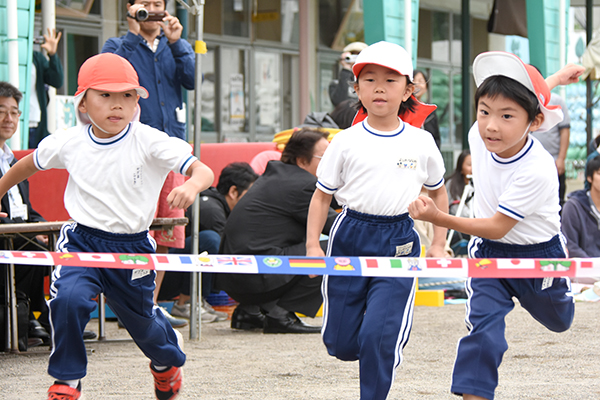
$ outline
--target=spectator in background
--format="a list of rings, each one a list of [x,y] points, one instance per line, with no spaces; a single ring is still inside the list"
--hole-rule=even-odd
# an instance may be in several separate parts
[[[308,128],[303,128],[292,135],[283,152],[280,161],[270,161],[265,171],[231,212],[225,227],[220,252],[224,254],[289,255],[305,255],[306,225],[309,205],[316,183],[316,169],[328,145],[327,133]],[[314,318],[322,303],[321,288],[322,276],[311,278],[304,275],[244,274],[216,274],[216,287],[226,291],[232,298],[240,303],[234,311],[231,322],[231,328],[248,330],[258,328],[265,333],[320,333],[320,327],[306,325],[296,316],[295,311]],[[323,233],[328,233],[337,214],[330,207]]]
[[[47,112],[48,98],[46,84],[58,89],[63,86],[64,78],[63,69],[60,59],[57,54],[58,44],[63,33],[48,29],[48,35],[43,35],[44,41],[40,47],[46,51],[48,55],[48,60],[41,51],[33,51],[33,63],[31,85],[29,113],[29,140],[28,144],[30,149],[35,149],[41,140],[45,137],[49,135],[47,124]]]
[[[462,151],[457,160],[456,168],[446,181],[446,185],[449,202],[449,213],[455,216],[465,188],[470,182],[470,177],[472,173],[472,168],[470,150],[467,149]],[[460,217],[471,218],[470,201],[466,202]]]
[[[218,183],[216,188],[211,187],[200,193],[200,210],[199,253],[205,251],[209,254],[217,254],[227,219],[231,211],[252,185],[258,176],[246,162],[235,162],[227,165],[221,172]],[[170,314],[189,319],[191,314],[190,297],[190,273],[184,272],[166,272],[158,299],[171,299],[178,295],[178,299],[174,304]],[[202,273],[202,294],[201,315],[203,323],[218,322],[228,319],[227,314],[213,309],[206,299],[213,290],[214,274],[210,273]],[[191,224],[187,224],[186,229],[185,248],[170,250],[175,254],[192,254],[192,239]],[[187,209],[186,215],[191,222],[191,209]]]
[[[531,132],[532,136],[539,140],[545,149],[554,157],[559,181],[559,201],[561,206],[564,204],[566,187],[565,162],[570,139],[570,118],[568,109],[562,97],[552,91],[549,106],[560,106],[564,115],[564,119],[548,131],[540,132]]]
[[[414,73],[413,83],[415,86],[414,96],[420,101],[424,102],[429,101],[427,94],[428,94],[429,82],[429,78],[423,70],[415,70]],[[435,109],[426,119],[421,128],[431,133],[439,150],[441,145],[441,141],[438,118]]]
[[[354,81],[354,77],[352,70],[356,57],[366,46],[368,45],[362,42],[353,42],[345,46],[340,57],[339,63],[341,67],[337,80],[332,81],[329,86],[329,94],[331,102],[334,106],[336,106],[343,101],[349,99],[358,100],[358,97],[354,91],[353,87]]]
[[[127,34],[119,38],[111,38],[103,45],[102,53],[109,52],[122,56],[132,64],[138,75],[140,84],[148,90],[150,96],[146,99],[140,99],[141,115],[139,121],[165,132],[170,136],[187,140],[185,127],[186,115],[182,100],[182,89],[193,90],[195,83],[195,56],[191,45],[181,38],[183,28],[178,19],[165,11],[166,1],[129,0],[127,6],[128,15],[127,19],[129,30]],[[179,174],[170,173],[165,182],[159,199],[156,218],[183,218],[184,210],[170,209],[167,205],[166,198],[172,189],[183,184],[184,177]],[[156,253],[167,253],[169,248],[184,248],[185,231],[183,226],[176,226],[173,230],[153,232],[157,245]],[[134,17],[140,8],[145,8],[150,12],[166,12],[163,21],[150,21],[138,22]],[[165,308],[160,308],[174,328],[187,325],[187,321],[172,317]],[[157,271],[156,278],[155,305],[164,275],[164,271]]]
[[[596,156],[587,163],[586,170],[586,180],[589,184],[590,188],[572,192],[563,207],[561,223],[562,231],[567,239],[567,247],[570,257],[583,258],[600,257],[600,156]]]

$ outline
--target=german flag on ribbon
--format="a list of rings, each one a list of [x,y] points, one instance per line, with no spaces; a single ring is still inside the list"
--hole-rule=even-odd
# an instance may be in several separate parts
[[[308,258],[299,259],[289,258],[289,266],[292,268],[326,268],[326,261],[323,259],[306,259]]]

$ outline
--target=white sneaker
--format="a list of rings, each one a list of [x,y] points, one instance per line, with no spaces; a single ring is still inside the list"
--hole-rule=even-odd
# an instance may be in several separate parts
[[[158,306],[157,308],[161,311],[173,328],[179,328],[184,327],[188,325],[188,323],[185,319],[177,318],[173,317],[164,307]]]
[[[225,321],[230,317],[227,313],[219,311],[214,310],[214,308],[207,302],[205,298],[202,298],[202,307],[209,313],[216,316],[216,318],[215,322],[220,322]]]
[[[191,307],[189,303],[185,303],[184,305],[179,305],[179,304],[175,302],[172,307],[171,312],[172,315],[175,316],[190,319],[191,311]]]

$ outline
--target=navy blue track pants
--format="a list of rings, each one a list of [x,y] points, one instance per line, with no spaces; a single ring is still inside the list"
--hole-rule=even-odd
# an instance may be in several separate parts
[[[486,278],[470,278],[466,283],[468,298],[465,320],[470,333],[459,341],[453,373],[451,391],[456,394],[471,394],[492,400],[498,383],[498,368],[508,347],[505,337],[505,317],[514,307],[513,296],[539,322],[552,331],[559,332],[567,330],[571,325],[574,315],[574,303],[569,278],[496,279]],[[563,238],[559,234],[548,242],[530,245],[511,245],[474,237],[469,244],[469,257],[474,258],[566,258],[566,253]]]
[[[416,286],[414,278],[358,277],[325,276],[323,281],[324,319],[322,334],[324,343],[330,355],[345,361],[359,360],[361,400],[385,400],[394,380],[396,369],[403,359],[402,351],[409,338],[412,322]],[[420,254],[420,241],[408,214],[391,217],[367,215],[344,208],[332,227],[328,250],[329,256],[374,256],[393,257],[398,255],[417,258]]]
[[[154,365],[163,366],[182,366],[185,361],[185,355],[178,346],[176,334],[162,313],[156,311],[153,301],[153,293],[155,286],[155,272],[150,270],[111,269],[79,267],[67,267],[57,266],[52,276],[51,297],[49,303],[53,348],[49,362],[48,373],[56,379],[65,380],[80,379],[86,375],[87,358],[82,333],[90,319],[90,314],[97,306],[97,302],[92,299],[102,292],[106,295],[107,303],[123,323],[138,346]],[[76,223],[69,223],[62,227],[56,250],[64,252],[155,253],[155,243],[147,231],[134,234],[114,234],[83,226]]]

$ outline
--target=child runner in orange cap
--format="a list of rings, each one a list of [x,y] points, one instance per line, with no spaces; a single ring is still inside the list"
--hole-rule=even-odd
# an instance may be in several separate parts
[[[148,97],[147,91],[139,85],[136,72],[127,60],[114,54],[107,53],[91,57],[80,68],[75,103],[78,113],[78,126],[46,137],[34,152],[18,162],[0,180],[0,198],[13,186],[38,171],[53,168],[68,169],[69,178],[64,197],[65,207],[73,221],[62,227],[56,251],[69,252],[154,253],[156,244],[148,232],[162,185],[169,170],[190,176],[186,183],[172,190],[168,198],[169,206],[183,209],[191,205],[199,192],[209,187],[213,181],[213,172],[193,156],[189,144],[139,122],[138,97]],[[86,374],[86,353],[82,333],[97,305],[93,298],[100,293],[105,293],[110,307],[125,325],[137,345],[150,360],[151,371],[154,376],[156,397],[160,400],[175,399],[182,385],[182,366],[185,361],[181,334],[174,330],[161,312],[157,312],[153,300],[155,272],[150,270],[107,269],[57,266],[52,276],[51,297],[49,303],[53,351],[50,356],[48,371],[56,380],[48,392],[48,399],[75,400],[81,397],[81,380]]]
[[[307,227],[307,256],[322,256],[319,239],[333,194],[343,209],[332,226],[327,252],[329,256],[419,257],[421,250],[420,239],[407,212],[408,204],[416,199],[424,185],[439,208],[447,211],[448,203],[444,180],[444,162],[432,136],[419,128],[434,106],[423,105],[412,96],[414,87],[412,83],[413,69],[411,57],[401,46],[387,42],[378,42],[361,51],[353,67],[356,78],[355,89],[361,104],[362,112],[355,120],[365,119],[337,134],[324,154],[317,171],[318,183],[310,205]],[[408,340],[412,324],[416,279],[410,278],[325,276],[323,281],[324,317],[322,335],[329,354],[343,360],[359,360],[361,399],[381,400],[386,399],[395,376],[395,370],[402,360],[402,351]],[[446,228],[435,228],[434,237],[428,255],[443,258]]]
[[[550,106],[550,89],[559,84],[575,83],[584,69],[570,64],[545,80],[534,67],[525,64],[515,55],[504,52],[487,52],[477,56],[473,64],[473,73],[478,87],[475,96],[477,119],[469,133],[475,191],[473,219],[451,216],[444,210],[440,211],[428,198],[420,197],[409,206],[410,216],[472,235],[468,248],[470,258],[563,258],[567,256],[564,237],[560,231],[558,184],[554,159],[535,138],[528,134],[532,131],[545,131],[562,121],[563,115],[559,106]],[[470,334],[459,341],[453,375],[451,391],[468,399],[493,399],[498,380],[498,368],[508,347],[505,337],[505,317],[514,307],[513,296],[538,321],[553,332],[562,332],[570,327],[575,313],[569,278],[506,279],[472,278],[465,283],[468,296],[466,322]]]

